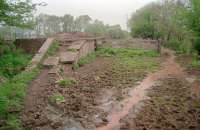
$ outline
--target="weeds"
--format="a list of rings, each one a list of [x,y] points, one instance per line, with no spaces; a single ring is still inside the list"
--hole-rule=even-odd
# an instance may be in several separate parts
[[[95,60],[97,56],[102,57],[117,57],[122,65],[124,65],[128,67],[141,68],[147,68],[148,70],[152,70],[157,67],[157,63],[156,63],[152,60],[153,61],[148,60],[144,60],[145,57],[156,57],[159,55],[156,51],[150,50],[135,49],[131,48],[118,48],[106,47],[102,47],[104,48],[99,48],[97,51],[90,54],[85,57],[81,58],[78,62],[73,65],[73,69],[75,70],[80,68],[82,66],[91,62]]]
[[[49,48],[46,55],[49,56],[51,56],[55,54],[59,47],[59,43],[56,41],[55,40]]]
[[[96,52],[98,56],[105,56],[109,57],[112,56],[123,57],[121,58],[128,57],[134,57],[136,56],[145,57],[143,56],[148,57],[157,57],[158,55],[158,53],[156,51],[150,50],[137,49],[129,48],[115,48],[108,47],[104,48],[99,48],[97,52]]]
[[[11,78],[23,70],[26,66],[30,60],[32,56],[28,54],[26,54],[21,50],[20,49],[14,50],[9,50],[9,48],[7,48],[3,55],[0,58],[0,76],[6,77],[7,78]]]
[[[59,103],[57,104],[65,102],[65,98],[62,94],[58,93],[53,94],[50,98],[50,102],[53,103]]]
[[[96,53],[94,52],[87,55],[87,56],[79,59],[78,62],[73,65],[73,69],[75,70],[83,66],[84,65],[89,63],[95,60],[96,58]]]
[[[66,78],[62,80],[60,80],[58,81],[58,85],[62,87],[67,87],[72,85],[76,83],[76,80],[71,78]]]
[[[194,58],[189,66],[190,67],[195,68],[199,68],[200,66],[200,60],[196,58]]]
[[[8,81],[1,85],[0,90],[0,116],[1,114],[0,120],[1,120],[5,121],[5,125],[1,126],[0,125],[0,129],[21,129],[21,124],[20,120],[18,116],[19,112],[21,109],[23,105],[23,101],[26,94],[25,92],[26,88],[28,85],[32,80],[39,72],[36,68],[35,70],[34,70],[30,72],[23,72],[18,74]],[[14,109],[15,110],[14,112],[10,111]]]

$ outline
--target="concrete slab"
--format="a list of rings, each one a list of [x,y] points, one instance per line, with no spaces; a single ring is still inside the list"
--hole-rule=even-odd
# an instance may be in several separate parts
[[[48,57],[48,58],[44,60],[43,65],[46,67],[52,67],[58,65],[59,61],[59,57]]]
[[[60,62],[65,64],[70,63],[68,64],[76,62],[78,59],[78,52],[64,52],[60,54]]]
[[[84,45],[85,41],[83,40],[84,41],[79,41],[73,42],[71,46],[68,47],[69,50],[78,50],[76,51],[80,50],[83,45]]]

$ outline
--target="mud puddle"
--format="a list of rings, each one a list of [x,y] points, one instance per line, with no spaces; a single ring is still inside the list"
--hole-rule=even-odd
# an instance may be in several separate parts
[[[100,127],[96,128],[96,130],[118,130],[120,127],[120,120],[124,118],[125,116],[129,114],[130,110],[134,107],[138,107],[136,106],[142,101],[147,98],[146,93],[147,92],[146,90],[151,88],[155,83],[157,80],[161,79],[170,75],[183,76],[184,74],[183,70],[175,61],[175,56],[174,56],[172,51],[168,50],[164,50],[164,53],[168,54],[166,62],[163,63],[163,69],[160,70],[160,71],[150,74],[136,87],[132,90],[131,91],[130,95],[131,97],[122,101],[123,107],[120,111],[115,111],[115,109],[114,108],[112,112],[108,117],[109,122],[107,125]]]

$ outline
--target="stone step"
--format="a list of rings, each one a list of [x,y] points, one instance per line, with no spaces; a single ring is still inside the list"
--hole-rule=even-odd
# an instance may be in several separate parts
[[[69,64],[67,63],[71,64],[74,63],[78,60],[78,52],[62,52],[60,55],[60,62],[64,64]]]
[[[48,67],[52,67],[58,65],[59,61],[59,57],[48,57],[48,58],[44,60],[43,65],[43,66]]]
[[[67,48],[69,49],[67,50],[74,50],[79,51],[84,44],[86,42],[83,40],[84,41],[79,41],[73,42],[73,44]]]

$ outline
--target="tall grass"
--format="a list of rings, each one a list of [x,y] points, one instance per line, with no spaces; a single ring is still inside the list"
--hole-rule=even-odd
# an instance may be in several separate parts
[[[23,106],[23,101],[26,94],[25,91],[28,85],[39,72],[37,69],[30,72],[23,72],[18,74],[11,79],[10,79],[6,82],[0,86],[0,120],[5,122],[6,123],[2,126],[0,126],[0,129],[4,130],[5,129],[12,129],[21,130],[21,125],[19,117],[19,113]],[[16,111],[10,111],[14,109]]]
[[[4,45],[0,47],[4,47],[3,53],[0,57],[0,76],[6,77],[7,78],[11,78],[23,70],[26,66],[30,60],[32,56],[29,54],[25,54],[22,50],[11,47]]]

